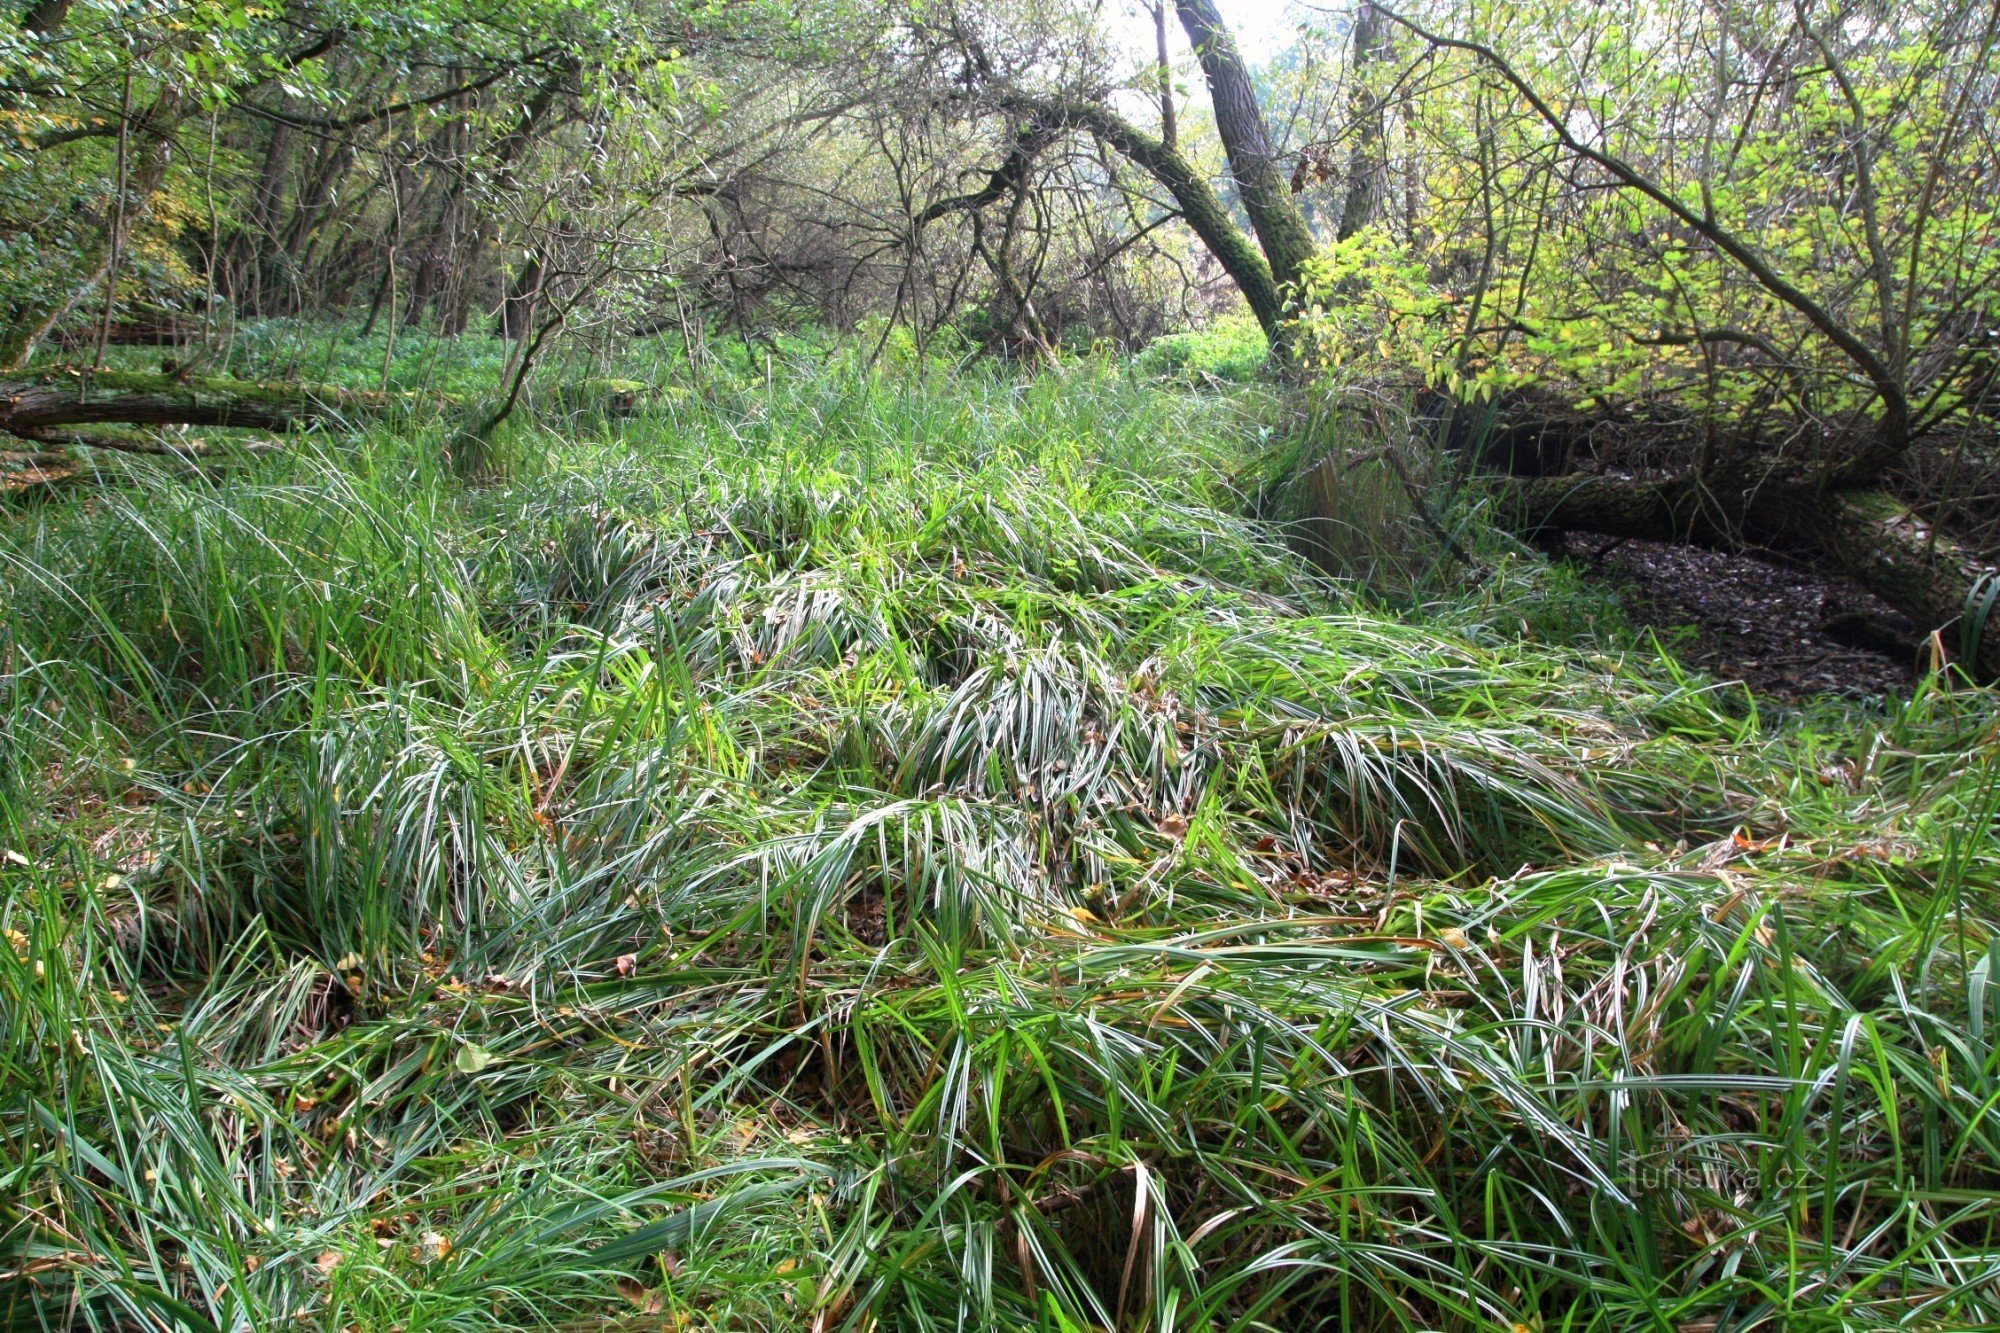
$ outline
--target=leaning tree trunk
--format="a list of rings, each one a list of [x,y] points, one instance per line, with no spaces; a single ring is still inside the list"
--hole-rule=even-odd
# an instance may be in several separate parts
[[[1303,277],[1305,265],[1315,251],[1315,241],[1285,173],[1281,170],[1250,74],[1233,37],[1211,0],[1177,0],[1176,9],[1205,74],[1218,133],[1224,146],[1241,203],[1249,217],[1277,285],[1287,300]]]
[[[1879,488],[1833,488],[1809,480],[1772,480],[1744,490],[1697,484],[1691,479],[1651,479],[1590,475],[1489,479],[1485,486],[1504,499],[1523,527],[1580,530],[1612,536],[1687,542],[1735,550],[1747,544],[1778,543],[1815,550],[1833,567],[1930,630],[1942,630],[1948,644],[1976,627],[1976,642],[1967,644],[1968,667],[1982,679],[2000,678],[2000,608],[1977,626],[1962,625],[1969,606],[1997,574],[1993,563],[1939,532],[1904,504]]]
[[[1288,321],[1289,306],[1315,248],[1313,235],[1278,163],[1252,81],[1233,38],[1211,0],[1175,0],[1177,12],[1201,62],[1238,196],[1255,234],[1254,241],[1242,231],[1222,197],[1168,135],[1155,136],[1139,128],[1105,102],[1089,98],[1041,98],[1002,94],[998,105],[1046,126],[1068,126],[1086,130],[1152,176],[1173,198],[1184,219],[1233,280],[1282,362],[1290,362],[1294,349]]]
[[[1240,229],[1216,190],[1179,148],[1144,131],[1105,104],[1093,100],[1014,97],[1001,102],[1005,108],[1052,125],[1074,126],[1090,133],[1154,178],[1171,196],[1185,221],[1231,278],[1274,347],[1283,346],[1285,311],[1284,292],[1256,243]]]

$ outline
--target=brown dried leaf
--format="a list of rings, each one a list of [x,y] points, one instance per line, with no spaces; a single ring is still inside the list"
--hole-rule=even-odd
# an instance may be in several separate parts
[[[628,1276],[622,1276],[617,1279],[617,1288],[622,1296],[640,1312],[646,1314],[659,1314],[664,1312],[666,1300],[665,1292],[645,1287],[638,1279]]]

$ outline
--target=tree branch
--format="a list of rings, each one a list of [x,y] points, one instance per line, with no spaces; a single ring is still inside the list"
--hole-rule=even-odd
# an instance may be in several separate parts
[[[1861,372],[1883,404],[1885,414],[1872,441],[1830,475],[1834,484],[1860,484],[1875,475],[1910,444],[1910,407],[1905,386],[1889,365],[1865,340],[1778,271],[1746,241],[1710,217],[1688,206],[1658,183],[1618,157],[1582,142],[1571,131],[1566,121],[1502,55],[1483,43],[1438,34],[1391,9],[1380,12],[1433,48],[1468,52],[1486,63],[1524,99],[1567,151],[1603,169],[1624,185],[1651,200],[1732,259],[1774,297],[1803,316],[1823,336],[1841,350]]]

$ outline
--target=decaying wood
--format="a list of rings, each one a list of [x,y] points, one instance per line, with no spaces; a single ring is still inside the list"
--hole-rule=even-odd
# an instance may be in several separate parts
[[[278,431],[325,418],[381,414],[401,401],[398,396],[319,385],[126,372],[83,371],[66,368],[0,381],[0,430],[24,439],[42,441],[50,431],[67,426],[110,423],[251,428]]]
[[[91,425],[190,426],[281,432],[319,421],[349,422],[388,414],[463,406],[455,397],[438,394],[395,394],[316,384],[60,368],[0,381],[0,432],[43,450],[78,445],[128,452],[189,455],[203,452],[208,443],[139,440],[111,435],[80,433],[72,428]],[[563,411],[625,417],[638,410],[649,397],[649,385],[626,380],[594,380],[560,389],[551,400]],[[275,443],[267,438],[251,444],[267,448]]]

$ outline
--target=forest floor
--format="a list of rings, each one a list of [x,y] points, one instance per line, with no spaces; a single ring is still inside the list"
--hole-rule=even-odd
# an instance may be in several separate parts
[[[1820,694],[1876,700],[1910,691],[1918,679],[1922,655],[1915,641],[1900,652],[1888,641],[1903,617],[1853,581],[1774,557],[1729,553],[1654,541],[1621,541],[1571,534],[1565,552],[1584,571],[1615,589],[1635,625],[1653,627],[1679,659],[1721,680],[1740,680],[1763,695],[1795,703]],[[1865,621],[1874,634],[1842,633],[1841,622]]]

